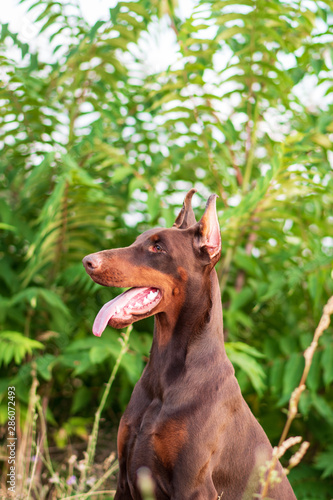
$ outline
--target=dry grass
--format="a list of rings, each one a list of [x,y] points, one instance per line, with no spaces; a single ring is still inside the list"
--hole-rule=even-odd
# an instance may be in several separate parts
[[[32,383],[29,395],[29,404],[24,429],[18,441],[16,484],[16,490],[14,494],[0,490],[0,497],[4,499],[27,500],[35,499],[42,500],[48,499],[53,500],[86,499],[113,498],[115,491],[111,489],[102,489],[107,481],[118,469],[118,463],[115,457],[115,452],[106,458],[103,464],[103,472],[98,479],[92,477],[96,448],[101,416],[103,410],[122,359],[128,348],[129,338],[133,326],[129,326],[120,338],[121,344],[121,349],[106,386],[99,406],[95,414],[93,428],[88,440],[88,445],[83,460],[78,461],[76,455],[72,455],[65,464],[66,471],[59,474],[53,467],[47,440],[47,430],[45,414],[41,406],[40,399],[37,393],[38,383],[35,365],[32,369]],[[48,482],[41,481],[40,472],[43,466],[47,470]],[[80,476],[77,482],[74,472]],[[37,427],[40,431],[37,437]]]

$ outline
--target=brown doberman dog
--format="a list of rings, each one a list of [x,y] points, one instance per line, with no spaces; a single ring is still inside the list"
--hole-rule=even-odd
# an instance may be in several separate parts
[[[94,320],[93,333],[99,337],[108,324],[115,328],[122,328],[145,317],[155,315],[155,326],[150,358],[141,378],[135,387],[130,401],[120,423],[118,437],[119,476],[115,500],[141,500],[137,482],[137,472],[142,467],[150,468],[155,486],[155,498],[161,500],[248,500],[256,497],[260,489],[259,468],[272,458],[272,448],[264,431],[243,399],[231,362],[227,358],[224,346],[221,298],[217,276],[214,267],[221,255],[220,231],[215,207],[216,195],[210,196],[202,219],[197,224],[191,205],[193,189],[187,193],[182,209],[171,229],[152,229],[142,233],[130,247],[103,251],[86,256],[83,260],[86,271],[95,282],[105,286],[132,287],[105,305]],[[296,498],[279,462],[276,469],[281,480],[269,488],[268,499],[291,500]]]

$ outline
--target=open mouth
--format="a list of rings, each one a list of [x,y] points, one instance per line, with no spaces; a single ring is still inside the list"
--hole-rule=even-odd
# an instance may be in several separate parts
[[[113,326],[119,328],[129,324],[138,319],[138,316],[146,316],[150,315],[153,308],[155,308],[162,298],[162,294],[159,289],[152,287],[134,287],[124,292],[104,305],[96,316],[93,327],[93,334],[96,336],[101,336],[107,325]]]

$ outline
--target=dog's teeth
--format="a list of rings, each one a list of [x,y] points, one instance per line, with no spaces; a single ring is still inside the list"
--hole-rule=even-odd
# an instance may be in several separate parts
[[[139,307],[142,305],[138,302],[136,302],[134,306],[135,307]]]
[[[128,306],[128,309],[133,309],[133,307],[130,303]]]
[[[146,305],[150,302],[148,298],[149,297],[145,297],[143,301],[143,304]]]
[[[119,307],[117,306],[115,310],[115,312],[117,315],[120,311]]]

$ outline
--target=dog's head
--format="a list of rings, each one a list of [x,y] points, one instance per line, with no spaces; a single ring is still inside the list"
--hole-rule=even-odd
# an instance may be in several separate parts
[[[131,288],[104,305],[96,317],[93,328],[93,334],[100,336],[108,324],[116,328],[121,328],[146,317],[170,310],[176,311],[184,303],[189,284],[191,284],[191,295],[200,294],[200,284],[203,277],[208,275],[221,256],[221,242],[219,225],[216,210],[216,195],[211,195],[207,202],[205,211],[199,222],[196,222],[190,200],[196,190],[192,189],[186,195],[183,206],[172,228],[160,228],[148,230],[139,236],[130,247],[102,251],[86,256],[82,261],[87,272],[95,282],[105,286],[128,287]]]

